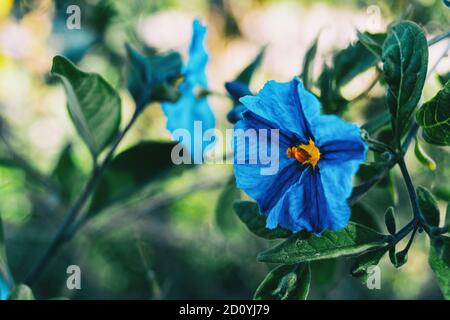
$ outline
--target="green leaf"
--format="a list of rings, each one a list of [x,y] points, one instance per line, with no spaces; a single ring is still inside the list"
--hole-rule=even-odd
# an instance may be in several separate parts
[[[419,162],[431,171],[435,171],[436,169],[436,164],[434,160],[429,156],[420,144],[418,139],[416,137],[415,142],[414,152],[416,157]]]
[[[410,122],[410,119],[421,97],[427,71],[428,57],[428,45],[423,30],[416,24],[412,22],[406,21],[395,24],[390,30],[383,46],[383,52],[382,56],[384,76],[389,87],[387,97],[387,101],[392,117],[392,123],[396,138],[400,139]]]
[[[429,260],[429,264],[435,274],[438,281],[439,286],[443,295],[445,299],[450,300],[450,238],[443,236],[443,245],[437,248],[434,246],[430,246]]]
[[[153,101],[176,101],[179,97],[179,93],[176,87],[178,80],[181,76],[181,72],[183,63],[180,54],[175,52],[171,52],[164,54],[154,54],[146,58],[128,45],[126,47],[130,61],[127,83],[127,87],[133,98],[137,109],[141,110],[149,103]]]
[[[94,191],[89,211],[89,216],[91,216],[108,206],[118,201],[128,197],[139,191],[147,184],[155,179],[160,177],[175,165],[171,160],[171,152],[175,143],[171,142],[142,142],[124,151],[115,157],[103,173],[97,186]]]
[[[228,182],[226,186],[223,189],[216,204],[215,213],[216,222],[223,234],[227,235],[235,229],[236,224],[237,220],[233,208],[234,201],[239,200],[241,196],[240,190],[236,187],[234,175]]]
[[[388,232],[393,235],[396,233],[396,224],[394,214],[394,208],[391,206],[390,208],[389,206],[385,213],[385,222]]]
[[[257,259],[262,262],[292,264],[308,261],[327,259],[336,257],[357,255],[368,250],[377,248],[386,244],[387,237],[376,232],[364,226],[350,222],[346,228],[342,230],[334,232],[329,230],[324,231],[320,236],[300,232],[293,235],[283,242],[259,254]]]
[[[333,74],[335,83],[338,88],[342,87],[358,75],[375,65],[378,60],[378,57],[366,48],[360,41],[350,45],[349,46],[335,55],[333,61],[334,70]]]
[[[385,246],[362,254],[356,258],[354,263],[351,269],[351,275],[354,277],[363,277],[367,276],[367,271],[370,266],[378,265],[378,264],[381,259],[386,253],[389,247]]]
[[[383,44],[386,38],[386,33],[374,33],[374,34],[366,32],[362,33],[358,31],[357,34],[358,39],[362,45],[363,45],[380,59],[382,55],[383,45]]]
[[[422,133],[423,138],[429,143],[441,146],[450,146],[450,102],[450,81],[448,81],[442,90],[440,90],[434,98],[422,105],[422,107],[416,112],[416,120],[423,130]]]
[[[27,286],[23,284],[18,284],[12,291],[8,299],[9,300],[35,300],[35,298],[31,289]]]
[[[317,36],[314,41],[310,48],[307,50],[303,63],[303,68],[301,77],[303,81],[303,84],[306,89],[311,90],[313,83],[312,75],[314,63],[314,61],[317,51],[319,36]]]
[[[239,74],[235,80],[239,82],[248,86],[254,74],[254,73],[261,64],[263,60],[265,52],[265,48],[263,48],[250,64]]]
[[[60,78],[66,91],[68,110],[71,118],[78,132],[90,150],[95,159],[100,153],[111,141],[118,131],[121,119],[121,102],[118,94],[100,75],[92,73],[87,73],[80,70],[68,60],[60,55],[53,58],[52,74]]]
[[[277,267],[270,272],[258,287],[254,295],[254,300],[306,300],[309,290],[311,279],[311,272],[309,263],[304,263],[297,265],[284,265]]]
[[[78,168],[75,162],[71,145],[69,144],[63,149],[61,153],[54,169],[53,168],[52,177],[56,182],[60,188],[61,194],[64,199],[68,202],[74,198],[78,193],[81,189],[82,174]]]
[[[439,226],[440,213],[436,198],[434,196],[429,190],[422,186],[418,186],[416,190],[418,199],[419,206],[424,217],[427,223],[432,226]]]
[[[274,229],[270,229],[266,228],[266,216],[261,213],[257,204],[253,202],[249,201],[239,201],[235,202],[233,207],[242,222],[246,225],[248,229],[256,235],[263,238],[270,239],[286,238],[292,235],[292,232],[286,229],[279,227]]]

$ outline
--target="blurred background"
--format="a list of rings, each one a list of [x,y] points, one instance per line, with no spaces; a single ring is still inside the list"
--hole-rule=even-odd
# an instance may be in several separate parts
[[[314,71],[317,79],[323,64],[328,63],[335,51],[346,47],[356,39],[356,30],[382,33],[393,20],[405,16],[421,24],[431,37],[449,29],[450,11],[440,0],[342,0],[338,1],[228,0],[140,0],[116,1],[110,0],[55,1],[0,0],[0,214],[3,219],[8,257],[13,276],[19,283],[43,252],[62,221],[67,207],[82,187],[91,165],[88,151],[76,133],[67,114],[63,89],[49,74],[52,58],[55,54],[64,54],[85,70],[98,72],[121,93],[124,124],[133,112],[133,101],[125,87],[127,60],[124,43],[143,49],[177,50],[186,57],[193,18],[201,18],[208,27],[207,46],[210,57],[208,76],[213,95],[210,99],[218,127],[223,130],[231,127],[225,117],[233,103],[225,94],[224,83],[231,80],[254,59],[262,47],[266,46],[264,61],[251,82],[251,89],[256,93],[268,79],[287,81],[301,72],[304,55],[320,33],[318,53]],[[232,175],[231,165],[207,165],[181,173],[175,173],[163,181],[149,186],[125,202],[105,210],[91,220],[57,256],[33,289],[38,298],[66,297],[77,299],[249,299],[272,266],[256,262],[256,254],[272,244],[254,236],[235,218],[231,208],[216,208],[216,201]],[[311,299],[440,299],[441,295],[427,263],[428,242],[421,234],[411,250],[408,263],[397,271],[385,257],[381,264],[382,290],[368,290],[364,283],[348,275],[351,261],[341,260],[314,263]],[[368,214],[374,225],[382,226],[385,207],[396,204],[400,222],[406,222],[411,213],[404,185],[395,170],[388,188],[374,188],[354,210],[354,215]],[[421,166],[409,152],[407,160],[416,183],[432,188],[439,197],[442,213],[450,197],[449,150],[426,147],[437,163],[437,171],[431,172]],[[141,140],[170,140],[170,135],[165,128],[166,120],[158,105],[147,108],[121,146],[122,150]],[[343,116],[361,125],[375,112],[384,91],[377,85],[366,98],[358,99]],[[343,96],[349,100],[364,90],[373,78],[373,70],[369,70],[344,87]],[[66,267],[72,264],[80,265],[82,272],[82,290],[66,290]],[[66,9],[72,3],[81,7],[81,30],[69,30],[65,27]],[[438,77],[433,75],[427,83],[424,100],[431,98],[440,88]],[[430,48],[430,67],[437,60],[447,45],[445,41]],[[437,68],[437,74],[446,74],[450,69],[450,58],[445,58]],[[245,198],[243,194],[235,193],[234,198]],[[398,192],[398,198],[391,192],[394,187]]]

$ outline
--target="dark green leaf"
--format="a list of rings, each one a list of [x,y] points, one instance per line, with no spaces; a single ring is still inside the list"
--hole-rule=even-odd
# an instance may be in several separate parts
[[[103,173],[97,186],[94,192],[89,210],[90,215],[95,214],[106,207],[117,201],[130,196],[138,191],[147,184],[157,178],[162,176],[166,171],[174,166],[171,160],[171,152],[175,143],[157,142],[143,142],[124,151],[115,157]]]
[[[324,290],[333,286],[336,278],[339,273],[339,266],[341,261],[338,259],[328,259],[324,260],[320,260],[312,261],[310,263],[311,270],[313,270],[312,275],[312,285],[320,289]]]
[[[357,257],[351,269],[351,275],[355,277],[363,277],[367,276],[367,271],[370,266],[377,265],[381,259],[385,254],[389,248],[386,246],[364,253]]]
[[[396,262],[395,266],[396,268],[400,268],[402,266],[407,263],[408,259],[408,252],[404,250],[400,251],[401,252],[396,253]]]
[[[368,227],[377,231],[379,231],[380,227],[378,222],[375,217],[375,215],[367,206],[360,202],[358,202],[351,207],[351,212],[352,212],[350,220],[359,224],[364,225]]]
[[[270,229],[266,228],[266,216],[261,213],[257,204],[253,202],[247,201],[239,201],[234,203],[234,209],[237,214],[241,220],[247,227],[248,229],[256,235],[263,238],[269,239],[286,238],[292,235],[292,232],[286,229],[279,227],[274,229]]]
[[[348,101],[344,98],[342,96],[338,88],[336,87],[334,79],[333,71],[329,66],[325,65],[319,78],[320,96],[321,104],[322,102],[323,112],[329,114],[336,114],[341,115],[346,109],[348,105]]]
[[[333,74],[336,86],[339,88],[343,86],[349,82],[358,75],[375,65],[376,61],[378,61],[378,57],[366,48],[362,43],[358,41],[354,44],[349,45],[348,47],[341,51],[336,54],[333,61],[334,70]]]
[[[450,299],[450,238],[443,236],[443,244],[439,247],[431,246],[430,249],[429,259],[429,263],[436,276],[440,288],[443,295],[446,300]]]
[[[390,30],[384,43],[382,56],[384,76],[389,88],[387,96],[387,101],[392,117],[392,122],[396,138],[399,140],[410,123],[410,119],[421,97],[427,71],[428,57],[428,45],[423,30],[416,24],[412,22],[406,21],[394,25]]]
[[[440,213],[438,206],[437,201],[433,194],[427,188],[420,186],[416,189],[419,205],[422,213],[427,223],[432,226],[439,226]]]
[[[318,44],[319,36],[317,36],[310,48],[307,50],[303,63],[302,77],[304,87],[309,90],[311,90],[313,84],[312,73],[313,72],[314,60],[316,55]]]
[[[56,182],[60,188],[61,194],[66,201],[68,202],[76,196],[80,190],[82,186],[80,182],[82,181],[82,174],[75,163],[73,155],[72,147],[70,144],[65,147],[61,153],[54,169],[52,173],[52,177]]]
[[[176,86],[177,80],[181,77],[182,61],[181,55],[175,52],[170,52],[166,54],[155,54],[148,57],[145,57],[129,46],[126,46],[130,61],[130,65],[128,73],[127,86],[136,104],[136,108],[140,110],[153,101],[176,101],[179,96]]]
[[[390,207],[386,210],[385,215],[385,222],[388,232],[393,235],[396,233],[396,224],[394,214],[394,208],[392,207]]]
[[[442,90],[440,90],[434,98],[427,102],[417,111],[416,117],[418,124],[423,128],[422,134],[423,138],[429,143],[442,146],[449,146],[450,144],[450,81],[448,81]]]
[[[68,60],[60,55],[53,58],[52,74],[60,78],[66,91],[68,108],[70,116],[78,132],[90,150],[94,158],[108,145],[116,134],[119,128],[121,117],[121,102],[118,94],[100,75],[92,73],[87,73],[80,70]]]
[[[429,156],[420,144],[418,139],[417,138],[415,139],[415,143],[414,152],[416,157],[419,162],[431,171],[432,171],[436,170],[436,164],[434,160]]]
[[[365,130],[371,135],[375,133],[389,123],[391,119],[391,116],[389,112],[385,111],[379,115],[370,119],[370,120],[361,127],[361,129]]]
[[[445,85],[449,80],[450,82],[450,72],[449,72],[445,74],[438,75],[438,79],[441,85],[444,86],[445,86]]]
[[[364,226],[352,222],[343,230],[334,232],[329,230],[324,231],[320,236],[300,232],[293,235],[283,242],[259,254],[257,260],[263,262],[291,264],[309,261],[333,258],[341,256],[348,256],[357,255],[368,250],[377,248],[384,245],[386,240],[386,236],[380,234]]]
[[[27,286],[23,284],[18,284],[12,291],[8,299],[9,300],[35,300],[32,290]]]
[[[357,36],[360,42],[363,45],[375,55],[380,59],[382,55],[383,45],[387,35],[384,33],[374,33],[374,34],[366,32],[362,33],[358,31]]]
[[[241,195],[240,190],[236,187],[234,175],[229,181],[222,191],[217,202],[215,210],[215,216],[217,224],[222,232],[226,235],[235,230],[237,220],[236,216],[233,211],[233,205],[234,201],[239,200]]]
[[[304,263],[297,265],[284,265],[277,267],[270,272],[258,287],[254,295],[254,300],[306,300],[309,290],[311,279],[311,273],[309,263]]]
[[[450,203],[447,203],[445,219],[445,223],[444,226],[447,226],[445,227],[450,228]],[[448,231],[450,231],[449,229]]]
[[[235,80],[243,84],[249,85],[254,73],[256,70],[261,64],[263,60],[265,52],[265,48],[263,48],[250,64],[239,74]]]

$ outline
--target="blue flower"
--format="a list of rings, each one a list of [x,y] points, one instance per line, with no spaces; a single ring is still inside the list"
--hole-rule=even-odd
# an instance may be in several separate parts
[[[279,129],[279,170],[274,175],[262,175],[260,169],[265,166],[259,161],[255,164],[250,164],[249,158],[260,147],[252,144],[245,153],[245,164],[234,164],[237,186],[257,201],[262,212],[267,215],[267,227],[273,229],[279,225],[293,231],[305,230],[318,234],[326,229],[337,230],[344,228],[348,223],[351,212],[346,200],[350,196],[352,189],[352,178],[365,158],[367,147],[360,136],[360,130],[357,125],[346,123],[335,115],[320,115],[320,104],[314,95],[304,89],[302,84],[297,78],[287,83],[269,81],[256,96],[247,96],[239,99],[247,109],[243,114],[243,119],[235,125],[235,129]],[[237,149],[242,149],[243,145],[236,145]],[[269,154],[274,150],[268,150]]]
[[[10,289],[8,284],[3,279],[0,274],[0,300],[7,300],[8,297],[10,293]]]
[[[183,71],[184,79],[179,88],[181,95],[177,102],[173,103],[166,102],[162,104],[162,108],[167,118],[167,129],[172,133],[178,129],[184,129],[190,132],[191,141],[182,141],[189,152],[194,159],[203,159],[203,152],[213,143],[203,141],[202,136],[205,131],[215,127],[215,118],[205,95],[198,94],[200,89],[206,89],[208,85],[205,71],[208,60],[208,56],[204,47],[204,40],[207,29],[199,20],[194,20],[193,25],[193,33],[189,50],[189,57]],[[201,121],[201,126],[195,125],[197,121]],[[202,148],[197,147],[202,145]]]
[[[234,124],[238,121],[242,119],[242,113],[246,110],[244,106],[240,103],[239,99],[244,96],[249,95],[253,95],[247,85],[238,81],[233,81],[225,83],[225,87],[228,92],[234,103],[233,109],[230,110],[227,115],[227,119],[230,123]]]

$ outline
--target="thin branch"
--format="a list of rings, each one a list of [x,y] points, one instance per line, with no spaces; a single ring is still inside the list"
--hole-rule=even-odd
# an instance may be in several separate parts
[[[135,112],[127,125],[120,134],[116,137],[109,150],[106,156],[100,165],[94,164],[93,170],[89,179],[79,197],[69,209],[65,219],[42,257],[31,271],[26,277],[24,282],[31,285],[35,282],[48,264],[52,257],[57,253],[60,248],[66,241],[65,235],[67,231],[79,215],[94,189],[100,177],[104,170],[111,161],[114,155],[116,149],[136,120],[139,113]]]

